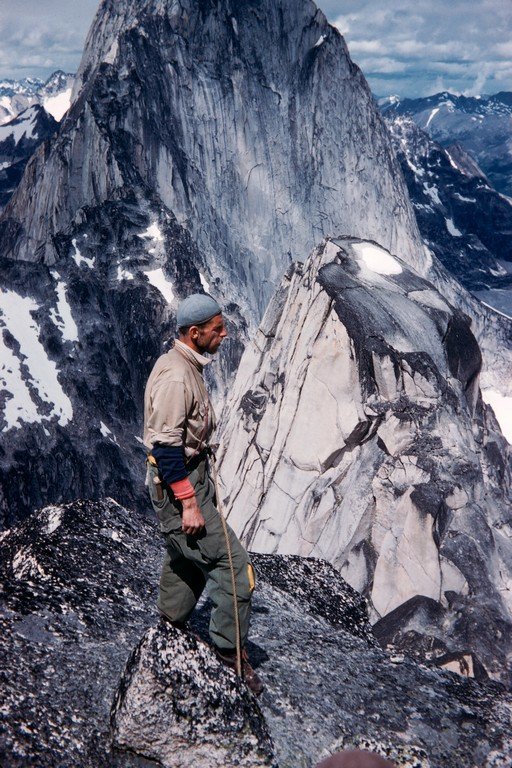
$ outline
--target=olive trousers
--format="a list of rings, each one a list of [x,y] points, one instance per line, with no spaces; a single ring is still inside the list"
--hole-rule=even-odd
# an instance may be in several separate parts
[[[166,548],[160,579],[157,605],[161,613],[172,621],[183,622],[188,619],[205,587],[213,604],[209,629],[212,641],[221,650],[233,650],[237,644],[232,581],[226,539],[216,502],[214,486],[208,472],[208,461],[205,457],[189,472],[189,479],[195,490],[197,501],[205,520],[205,528],[197,535],[185,534],[181,528],[182,504],[164,484],[160,484],[160,493],[154,479],[158,477],[158,469],[148,462],[147,469],[147,483],[152,505],[158,517]],[[246,551],[231,528],[227,526],[234,571],[241,644],[245,644],[249,628],[251,598],[254,587],[254,570]]]

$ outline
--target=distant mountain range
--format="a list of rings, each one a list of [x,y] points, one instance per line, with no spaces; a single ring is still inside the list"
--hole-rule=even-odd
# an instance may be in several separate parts
[[[53,135],[57,130],[59,122],[69,108],[74,75],[58,71],[45,81],[33,78],[29,78],[18,81],[10,80],[0,81],[0,210],[6,205],[20,181],[28,161],[39,145]]]
[[[29,107],[39,103],[55,120],[60,121],[70,105],[71,92],[75,75],[58,70],[51,75],[46,81],[36,78],[26,78],[18,81],[6,79],[0,81],[0,125],[7,123]]]
[[[512,196],[512,92],[503,92],[490,96],[474,97],[456,96],[448,92],[443,92],[428,97],[415,99],[401,99],[396,96],[385,97],[378,101],[381,112],[386,116],[408,116],[433,139],[448,149],[457,141],[480,167],[496,190],[508,196]]]
[[[426,244],[446,267],[462,284],[482,301],[508,316],[512,316],[512,201],[495,190],[483,171],[459,143],[444,148],[418,127],[413,118],[390,114],[386,118],[397,156],[402,168],[421,234]]]

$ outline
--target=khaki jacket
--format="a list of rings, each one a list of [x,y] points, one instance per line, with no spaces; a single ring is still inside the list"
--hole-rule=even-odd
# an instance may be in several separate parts
[[[177,339],[174,348],[159,358],[155,364],[146,385],[144,401],[144,444],[150,451],[156,443],[171,446],[184,446],[185,458],[189,459],[205,447],[216,426],[215,416],[203,379],[203,368],[210,360],[191,349]]]

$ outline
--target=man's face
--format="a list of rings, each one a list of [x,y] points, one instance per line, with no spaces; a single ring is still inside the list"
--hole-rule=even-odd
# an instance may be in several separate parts
[[[190,330],[190,335],[192,340],[200,353],[208,353],[212,354],[216,353],[223,339],[227,337],[227,331],[225,327],[222,314],[218,314],[205,324],[200,326],[193,326]]]

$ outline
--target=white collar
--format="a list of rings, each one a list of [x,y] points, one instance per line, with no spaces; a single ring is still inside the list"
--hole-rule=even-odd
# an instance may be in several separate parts
[[[187,356],[192,358],[194,362],[199,363],[200,366],[204,366],[211,363],[211,359],[207,358],[204,356],[198,353],[190,347],[182,342],[177,338],[174,343],[177,348]]]

